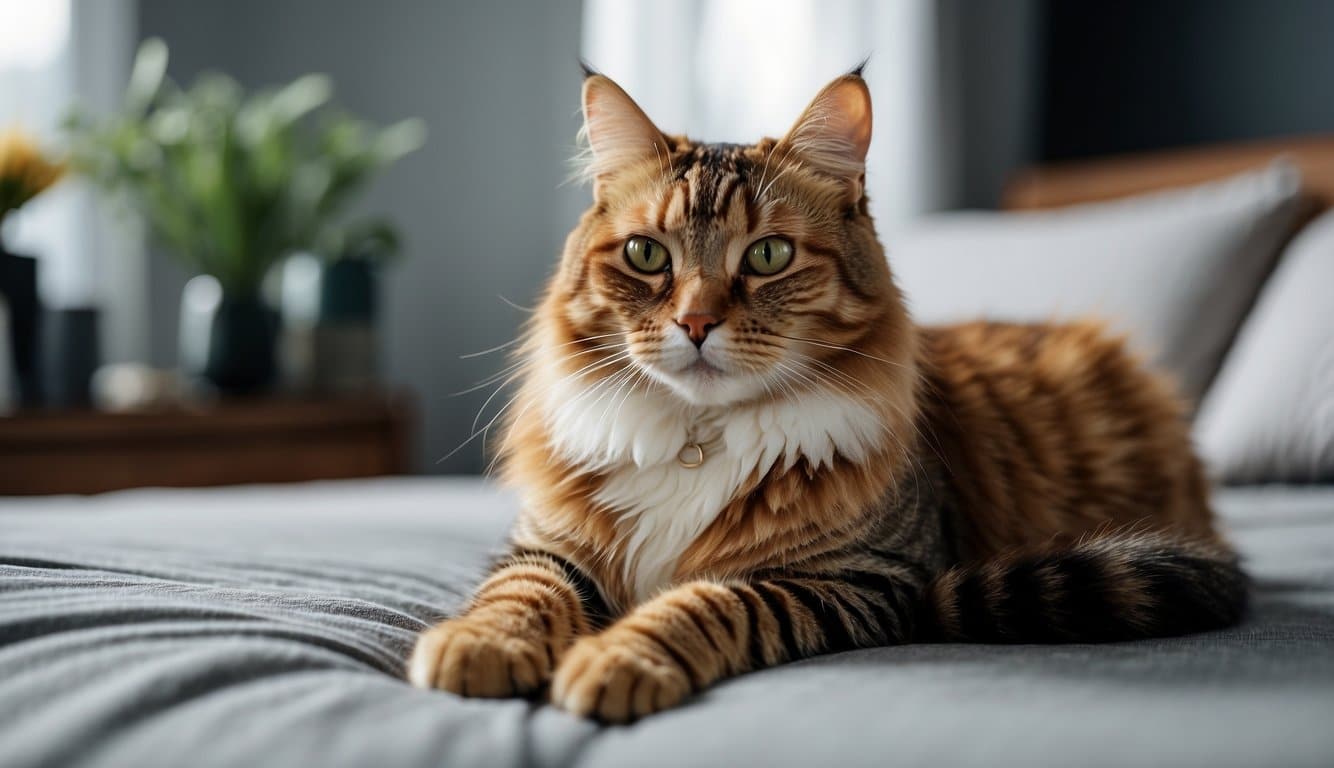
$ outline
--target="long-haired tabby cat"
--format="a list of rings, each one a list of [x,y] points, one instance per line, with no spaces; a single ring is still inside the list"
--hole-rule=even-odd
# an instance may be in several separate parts
[[[722,678],[822,653],[918,640],[997,642],[1095,642],[1199,631],[1235,623],[1244,607],[1247,580],[1213,526],[1205,483],[1174,394],[1094,326],[978,323],[929,329],[912,323],[868,214],[863,171],[872,125],[869,91],[856,71],[826,86],[784,138],[748,145],[706,144],[662,133],[619,86],[593,72],[584,81],[583,102],[594,202],[572,233],[520,353],[523,383],[509,413],[500,455],[506,479],[520,490],[524,509],[512,532],[512,546],[462,612],[421,635],[408,667],[412,683],[482,698],[547,693],[554,703],[576,713],[622,722],[668,708]]]

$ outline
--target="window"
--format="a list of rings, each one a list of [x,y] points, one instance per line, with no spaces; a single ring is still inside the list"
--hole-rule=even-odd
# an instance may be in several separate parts
[[[126,81],[133,53],[134,0],[0,0],[0,127],[18,123],[57,150],[62,146],[61,123],[73,104],[97,112],[118,103]],[[109,360],[147,359],[146,268],[140,239],[124,226],[114,225],[89,188],[69,178],[6,221],[5,241],[12,250],[39,257],[39,292],[47,307],[93,306],[102,310],[103,356]]]

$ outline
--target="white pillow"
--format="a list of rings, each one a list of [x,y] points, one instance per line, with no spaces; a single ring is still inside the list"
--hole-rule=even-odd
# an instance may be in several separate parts
[[[939,323],[979,318],[1019,321],[1038,321],[1094,316],[1107,320],[1114,329],[1128,333],[1133,346],[1159,368],[1175,376],[1184,395],[1194,401],[1202,395],[1301,207],[1300,174],[1288,163],[1276,162],[1268,168],[1197,187],[1033,213],[962,212],[930,216],[889,244],[889,261],[919,323]]]
[[[1275,272],[1263,288],[1257,304],[1245,322],[1235,345],[1229,352],[1214,384],[1202,402],[1195,426],[1197,442],[1212,472],[1224,482],[1334,482],[1334,213],[1328,211],[1302,231],[1283,254]]]

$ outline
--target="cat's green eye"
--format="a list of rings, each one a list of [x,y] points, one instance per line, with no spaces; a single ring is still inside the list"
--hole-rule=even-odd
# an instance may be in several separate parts
[[[664,271],[670,264],[670,256],[666,248],[658,242],[650,238],[642,236],[632,236],[625,244],[624,251],[627,262],[636,270],[645,273],[652,274]]]
[[[749,246],[744,256],[745,266],[752,273],[765,276],[775,274],[786,268],[790,263],[794,253],[794,248],[791,242],[781,237],[766,237]]]

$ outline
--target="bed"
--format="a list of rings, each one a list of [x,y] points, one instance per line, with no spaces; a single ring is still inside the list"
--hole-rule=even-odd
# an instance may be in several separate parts
[[[197,491],[149,490],[0,504],[0,762],[9,768],[45,765],[443,766],[810,765],[1099,765],[1329,765],[1334,748],[1334,488],[1256,488],[1227,490],[1218,502],[1258,584],[1253,618],[1238,628],[1200,636],[1105,646],[911,646],[854,652],[794,664],[726,682],[682,708],[629,727],[600,727],[545,706],[518,701],[478,701],[411,689],[400,678],[415,633],[459,606],[515,511],[514,499],[476,479],[396,479]]]
[[[1330,766],[1334,756],[1334,483],[1232,485],[1219,491],[1216,505],[1255,582],[1253,610],[1242,625],[1210,634],[1098,646],[911,645],[826,656],[730,680],[682,706],[628,727],[604,727],[534,702],[469,700],[410,688],[401,678],[416,633],[460,607],[516,512],[514,498],[480,479],[399,478],[196,490],[147,489],[98,496],[0,499],[0,766],[376,766],[940,766]],[[1216,178],[1289,149],[1317,193],[1334,189],[1334,142],[1324,140],[1041,171],[1022,177],[1010,194],[1016,207],[1041,207],[1087,199],[1109,189],[1126,194]],[[1231,352],[1209,395],[1221,388],[1248,413],[1297,400],[1230,381]],[[1245,421],[1233,418],[1204,441],[1252,451]],[[1274,425],[1295,411],[1251,420]],[[1296,274],[1296,287],[1317,284]]]

